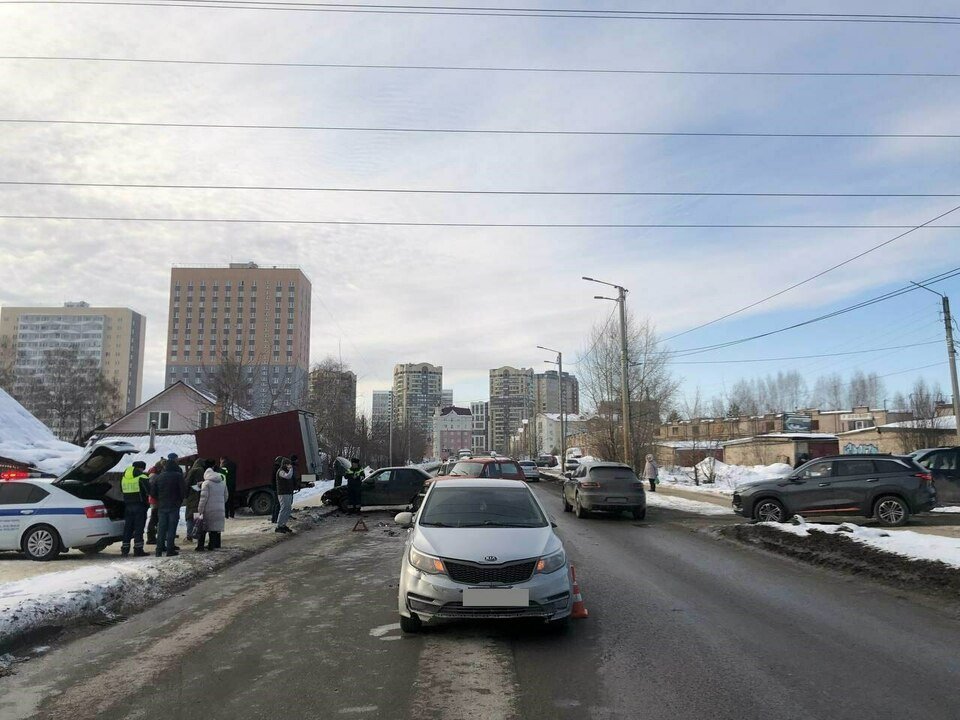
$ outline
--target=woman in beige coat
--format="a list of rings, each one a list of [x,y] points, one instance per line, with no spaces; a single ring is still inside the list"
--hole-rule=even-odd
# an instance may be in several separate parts
[[[196,533],[198,540],[197,551],[214,550],[221,548],[221,537],[225,524],[225,505],[229,495],[223,476],[212,468],[206,468],[202,481],[198,511],[201,521],[201,529]],[[204,547],[207,533],[209,537],[209,546]]]

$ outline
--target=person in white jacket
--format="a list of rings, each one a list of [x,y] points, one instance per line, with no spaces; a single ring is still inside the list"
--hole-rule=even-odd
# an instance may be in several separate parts
[[[198,541],[196,551],[213,550],[221,548],[221,535],[225,526],[225,505],[229,495],[223,476],[211,467],[205,470],[201,487],[198,514],[200,522],[200,530],[196,533]],[[209,535],[209,544],[205,547],[206,535]]]

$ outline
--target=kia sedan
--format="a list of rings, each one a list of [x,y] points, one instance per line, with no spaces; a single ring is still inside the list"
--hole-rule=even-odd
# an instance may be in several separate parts
[[[401,567],[398,600],[401,628],[406,633],[418,632],[423,624],[443,619],[484,619],[535,618],[558,627],[566,623],[572,610],[572,590],[569,565],[561,542],[542,505],[523,481],[498,479],[450,479],[430,486],[419,513],[399,513],[394,520],[401,526],[409,529]]]

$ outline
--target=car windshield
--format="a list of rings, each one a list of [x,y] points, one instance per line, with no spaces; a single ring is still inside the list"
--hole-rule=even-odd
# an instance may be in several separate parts
[[[472,462],[457,462],[450,472],[451,475],[474,478],[479,477],[483,474],[484,463]]]
[[[504,527],[527,528],[546,527],[547,521],[529,490],[523,487],[437,487],[432,490],[422,510],[419,522],[421,526],[466,528],[471,527]]]

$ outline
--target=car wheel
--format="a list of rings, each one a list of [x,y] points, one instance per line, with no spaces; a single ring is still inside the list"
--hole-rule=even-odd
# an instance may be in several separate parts
[[[642,508],[634,508],[632,512],[633,519],[640,521],[644,520],[646,516],[646,507]]]
[[[567,500],[565,492],[562,492],[562,506],[564,512],[572,512],[573,508]]]
[[[403,633],[413,634],[418,633],[422,630],[422,622],[418,615],[413,614],[409,617],[400,615],[400,626]]]
[[[575,499],[574,511],[577,518],[583,519],[589,517],[589,511],[582,506],[579,494],[576,494]]]
[[[759,522],[786,522],[788,518],[783,504],[776,500],[768,498],[760,501],[755,506],[753,515],[755,520]]]
[[[271,515],[274,501],[271,494],[266,492],[258,492],[251,497],[248,504],[251,510],[255,515],[260,516]]]
[[[57,556],[60,550],[61,540],[55,529],[47,525],[39,525],[29,529],[22,539],[22,550],[31,560],[40,561],[47,561]]]
[[[880,524],[891,527],[896,527],[904,525],[907,521],[909,517],[909,508],[901,498],[893,496],[882,497],[876,502],[874,510],[874,517]]]

